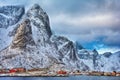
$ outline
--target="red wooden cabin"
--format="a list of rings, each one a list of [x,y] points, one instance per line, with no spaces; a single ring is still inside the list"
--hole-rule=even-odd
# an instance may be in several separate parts
[[[17,69],[10,69],[9,71],[10,73],[14,73],[17,72]]]
[[[61,70],[56,73],[58,74],[67,74],[67,72],[63,70]]]
[[[24,68],[12,68],[14,69],[10,69],[9,72],[12,73],[21,72],[25,72],[27,70]]]

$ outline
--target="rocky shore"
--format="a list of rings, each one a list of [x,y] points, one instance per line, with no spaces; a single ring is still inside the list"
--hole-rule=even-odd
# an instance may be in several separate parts
[[[32,76],[47,77],[61,77],[76,76],[82,75],[91,76],[120,76],[120,72],[114,72],[116,71],[110,72],[99,72],[95,71],[87,72],[80,71],[78,70],[70,72],[70,71],[63,70],[55,71],[51,71],[45,68],[43,69],[33,69],[29,70],[21,69],[19,67],[19,69],[15,71],[15,69],[10,70],[7,72],[2,72],[1,70],[0,75],[1,76]],[[5,71],[4,69],[3,71]]]

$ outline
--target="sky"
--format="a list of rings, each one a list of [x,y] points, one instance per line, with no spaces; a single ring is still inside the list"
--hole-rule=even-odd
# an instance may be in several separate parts
[[[50,20],[50,25],[53,32],[54,33],[57,35],[65,36],[69,38],[71,40],[75,42],[77,41],[78,42],[85,48],[90,49],[96,49],[100,52],[98,53],[110,52],[108,51],[113,52],[120,51],[120,11],[120,0],[0,0],[0,4],[1,6],[6,5],[24,5],[26,8],[27,9],[35,3],[39,4],[45,10],[49,16]]]

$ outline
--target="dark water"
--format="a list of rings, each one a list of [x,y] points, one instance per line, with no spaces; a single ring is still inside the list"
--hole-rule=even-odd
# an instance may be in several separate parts
[[[100,76],[71,76],[69,77],[0,77],[0,80],[120,80],[120,77],[114,77]]]

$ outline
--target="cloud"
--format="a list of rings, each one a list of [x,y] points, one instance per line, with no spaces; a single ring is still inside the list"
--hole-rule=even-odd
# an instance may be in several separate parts
[[[113,32],[115,33],[111,32],[110,35],[109,33],[105,39],[103,39],[103,42],[107,45],[112,46],[116,46],[120,47],[120,32]]]
[[[100,54],[104,54],[102,53],[109,52],[114,53],[118,51],[120,51],[120,48],[114,48],[116,47],[111,48],[109,47],[107,48],[101,48],[97,50],[99,53]]]
[[[104,27],[104,26],[108,27],[112,25],[115,25],[120,23],[120,19],[116,18],[115,15],[107,13],[108,14],[101,14],[89,15],[81,16],[77,16],[73,15],[75,16],[70,16],[69,14],[63,13],[62,14],[58,14],[51,17],[52,19],[51,20],[52,24],[65,24],[74,26],[78,26],[81,27],[79,26],[89,27],[87,26],[92,27]]]
[[[103,49],[98,45],[104,45],[111,48],[108,49],[114,48],[114,46],[117,51],[118,49],[116,48],[120,48],[120,26],[120,0],[70,0],[30,0],[0,0],[0,4],[1,6],[4,5],[24,5],[26,8],[27,9],[35,3],[36,3],[40,4],[43,9],[47,12],[50,18],[50,22],[52,30],[57,34],[66,36],[70,39],[74,41],[78,41],[84,46],[95,48],[95,46],[101,48],[102,51]]]
[[[55,8],[57,8],[61,11],[56,10],[55,13],[58,12],[60,12],[55,15],[54,13],[54,15],[50,14],[50,19],[53,31],[54,30],[58,34],[64,35],[68,37],[72,40],[74,41],[76,40],[80,42],[81,44],[89,46],[90,45],[94,48],[93,46],[98,44],[103,44],[107,46],[112,48],[116,47],[120,48],[120,40],[119,36],[120,32],[120,18],[119,14],[120,14],[119,8],[120,10],[119,0],[103,0],[99,1],[97,0],[85,1],[81,2],[81,0],[80,0],[76,3],[73,3],[73,5],[76,4],[77,6],[77,10],[76,7],[73,7],[75,10],[70,9],[72,4],[72,3],[66,5],[67,7],[64,7],[64,2],[63,5],[64,9],[63,9],[58,6]],[[82,4],[78,6],[77,4]],[[67,8],[68,6],[70,8]],[[90,44],[93,43],[95,44]]]

